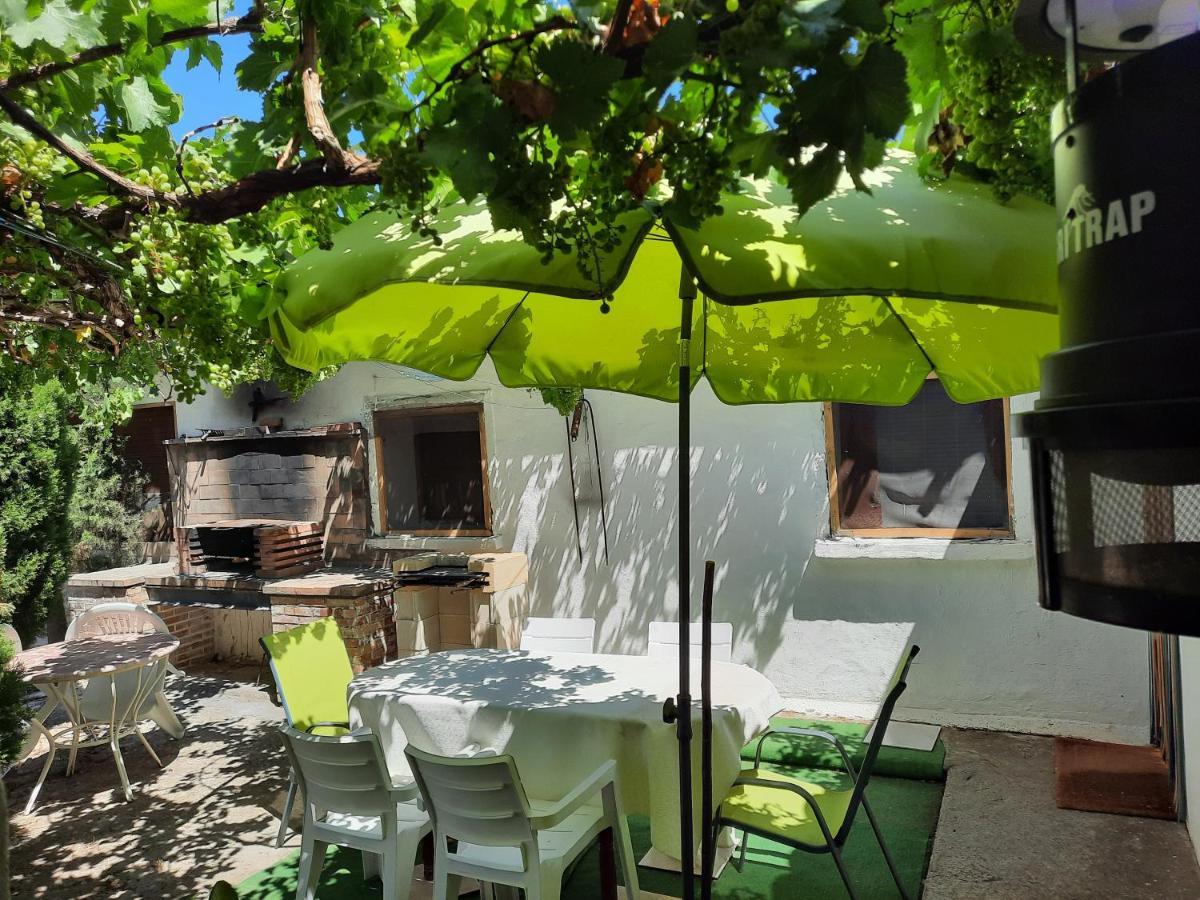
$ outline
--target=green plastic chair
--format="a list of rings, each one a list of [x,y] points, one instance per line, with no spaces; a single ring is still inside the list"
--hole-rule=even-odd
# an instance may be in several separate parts
[[[714,830],[727,826],[811,853],[830,853],[851,899],[858,898],[841,855],[841,849],[849,835],[858,809],[862,808],[878,841],[892,876],[903,900],[909,898],[866,796],[865,791],[896,702],[905,689],[908,671],[920,648],[914,645],[895,672],[860,768],[856,771],[848,752],[835,735],[813,729],[786,727],[774,729],[761,736],[756,749],[754,769],[743,771],[718,810]],[[769,738],[780,734],[825,740],[836,748],[853,783],[848,789],[838,790],[760,768],[763,743]],[[736,865],[739,871],[744,863],[746,842],[743,838],[741,855]]]
[[[260,643],[267,657],[287,723],[294,728],[311,734],[342,735],[349,732],[347,689],[353,675],[350,660],[335,618],[326,617],[307,624],[260,638]],[[297,779],[292,771],[276,844],[279,848],[285,841],[297,791]]]

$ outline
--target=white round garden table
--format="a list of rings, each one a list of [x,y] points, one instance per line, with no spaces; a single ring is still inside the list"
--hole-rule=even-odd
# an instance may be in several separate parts
[[[93,636],[39,646],[15,654],[10,664],[22,680],[43,688],[51,698],[38,716],[42,722],[57,704],[64,706],[70,724],[57,730],[44,730],[50,743],[49,756],[26,806],[26,811],[31,809],[49,770],[55,750],[69,749],[68,775],[72,773],[78,748],[106,745],[112,748],[125,797],[131,800],[132,794],[120,748],[120,738],[136,733],[157,764],[161,762],[140,731],[137,712],[143,708],[169,655],[180,646],[178,639],[164,633],[142,633]],[[80,707],[80,683],[97,678],[107,678],[111,686],[112,703],[106,719],[88,718]],[[118,676],[134,672],[132,696],[118,704]]]
[[[677,862],[680,858],[677,737],[674,726],[663,723],[663,703],[678,692],[677,667],[672,659],[660,657],[488,650],[438,652],[388,663],[357,675],[348,687],[351,726],[367,726],[379,736],[394,780],[410,776],[403,749],[410,742],[419,749],[444,755],[462,755],[490,749],[513,756],[529,797],[548,801],[564,796],[606,759],[616,761],[618,793],[625,813],[649,816],[653,849]],[[723,798],[739,773],[741,748],[768,727],[770,717],[784,706],[779,694],[764,676],[744,665],[712,662],[714,799]],[[694,772],[698,775],[700,711],[695,708]],[[700,785],[698,776],[693,786],[695,808],[699,809]],[[699,695],[698,672],[691,693]]]

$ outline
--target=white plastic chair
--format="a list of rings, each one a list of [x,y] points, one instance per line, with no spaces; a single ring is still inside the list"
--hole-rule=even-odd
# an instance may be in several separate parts
[[[593,653],[594,647],[595,620],[591,618],[544,618],[530,617],[522,633],[520,649],[528,651],[550,652]]]
[[[434,900],[456,899],[462,877],[474,878],[480,882],[523,889],[526,900],[556,900],[560,895],[563,875],[569,865],[605,831],[613,840],[620,856],[627,900],[635,900],[639,888],[628,828],[617,799],[614,761],[605,762],[566,796],[554,802],[529,802],[511,756],[442,757],[421,751],[409,745],[405,751],[434,827]],[[450,838],[459,842],[452,853],[449,847]]]
[[[648,634],[648,656],[677,658],[679,654],[679,625],[675,622],[650,622]],[[731,623],[713,622],[711,628],[711,659],[720,662],[732,662],[733,627]],[[693,622],[689,627],[689,657],[698,659],[701,655],[701,629],[699,624]]]
[[[382,876],[383,896],[389,900],[408,900],[418,848],[423,837],[431,832],[430,817],[418,807],[416,784],[397,785],[392,783],[380,745],[374,734],[366,729],[339,736],[312,735],[286,725],[279,728],[305,803],[305,809],[296,900],[313,900],[329,844],[361,850],[366,877]]]
[[[66,640],[91,636],[115,634],[170,633],[162,619],[141,605],[124,602],[114,602],[95,605],[76,617],[67,628]],[[157,676],[158,681],[148,692],[142,708],[135,717],[136,721],[149,718],[173,738],[181,740],[186,730],[171,707],[163,689],[167,672],[184,674],[169,663]],[[113,705],[113,693],[108,677],[90,680],[82,690],[79,703],[80,711],[87,720],[109,720]],[[116,702],[119,709],[126,709],[132,703],[142,676],[135,671],[116,674]]]

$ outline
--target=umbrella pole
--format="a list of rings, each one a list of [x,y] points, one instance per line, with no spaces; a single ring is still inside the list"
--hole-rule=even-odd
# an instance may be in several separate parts
[[[701,765],[702,788],[701,845],[701,873],[700,894],[701,900],[711,900],[716,847],[716,834],[713,828],[712,761],[711,649],[712,606],[715,572],[715,561],[709,560],[705,565],[702,600],[701,639],[702,760]]]
[[[679,746],[680,834],[682,894],[683,900],[693,900],[694,850],[692,808],[690,662],[690,424],[690,343],[692,331],[692,315],[696,289],[692,278],[685,268],[681,272],[680,286],[681,320],[679,370],[678,499],[679,540],[678,547],[679,691],[675,706],[675,721]]]

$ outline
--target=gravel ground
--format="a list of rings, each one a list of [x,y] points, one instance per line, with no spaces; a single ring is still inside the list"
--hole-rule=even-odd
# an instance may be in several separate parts
[[[273,846],[287,775],[282,748],[271,727],[281,720],[281,712],[271,704],[263,687],[255,685],[256,669],[194,671],[168,679],[168,694],[188,733],[179,743],[149,724],[147,737],[164,764],[160,769],[134,737],[121,744],[135,797],[125,803],[112,757],[107,747],[81,751],[74,777],[65,778],[66,754],[60,751],[32,814],[21,813],[44,759],[44,745],[6,779],[11,811],[11,865],[14,898],[205,898],[211,885],[221,877],[236,883],[296,849],[300,840],[294,834],[282,850]]]

